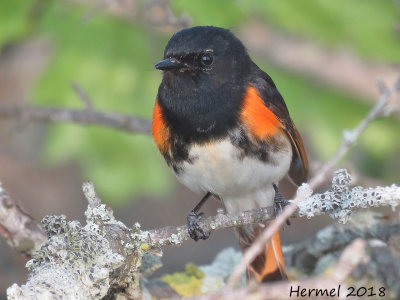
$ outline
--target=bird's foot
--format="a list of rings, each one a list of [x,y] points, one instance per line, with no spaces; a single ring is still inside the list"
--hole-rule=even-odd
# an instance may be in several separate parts
[[[275,184],[274,186],[275,191],[274,204],[274,209],[275,215],[276,217],[283,212],[283,210],[286,206],[290,204],[290,202],[284,198],[282,194],[281,194]],[[290,222],[288,218],[286,221],[287,226],[288,225],[290,225]]]
[[[202,218],[204,214],[205,213],[197,213],[192,210],[188,213],[187,218],[187,222],[188,232],[190,236],[193,240],[197,241],[200,239],[205,240],[209,238],[211,232],[204,232],[202,228],[200,227],[199,222]]]

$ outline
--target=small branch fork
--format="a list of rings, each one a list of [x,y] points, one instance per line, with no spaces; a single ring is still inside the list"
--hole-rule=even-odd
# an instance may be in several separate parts
[[[3,188],[0,182],[0,233],[6,240],[9,245],[18,252],[30,256],[33,251],[40,249],[40,246],[47,240],[44,231],[30,215],[24,211],[22,207],[15,202]]]
[[[71,87],[84,105],[84,109],[73,109],[49,107],[4,105],[0,105],[0,118],[6,119],[19,120],[26,122],[49,122],[60,123],[69,122],[84,125],[98,125],[119,130],[135,133],[149,134],[151,131],[151,123],[148,119],[130,115],[101,111],[94,108],[93,102],[87,93],[75,82],[71,82]]]
[[[344,130],[341,143],[338,149],[332,157],[325,163],[323,165],[309,182],[310,186],[314,188],[320,185],[325,180],[326,176],[339,161],[346,155],[350,148],[356,144],[360,136],[365,130],[371,122],[378,118],[390,115],[391,114],[396,111],[396,107],[390,104],[391,97],[400,90],[400,76],[389,90],[381,80],[377,80],[377,87],[381,94],[378,100],[368,113],[366,117],[354,128],[350,130]]]

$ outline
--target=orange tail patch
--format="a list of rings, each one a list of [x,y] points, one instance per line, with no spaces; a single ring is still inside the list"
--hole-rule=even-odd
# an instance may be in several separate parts
[[[248,278],[256,278],[260,282],[274,281],[287,279],[281,244],[279,231],[276,231],[267,246],[264,252],[260,253],[248,267],[247,270],[247,274]],[[241,247],[244,252],[249,246],[249,242],[243,243],[241,241]],[[255,230],[255,233],[260,233],[262,230]],[[239,235],[242,236],[243,232],[239,231]],[[251,238],[254,240],[257,234]],[[248,241],[248,237],[244,238]]]
[[[263,265],[256,266],[259,271],[255,273],[257,280],[261,282],[272,281],[285,279],[287,278],[285,270],[285,266],[283,256],[279,232],[277,231],[273,236],[267,247],[265,251],[266,252],[260,255],[265,257]],[[256,262],[253,262],[249,267],[253,269]]]

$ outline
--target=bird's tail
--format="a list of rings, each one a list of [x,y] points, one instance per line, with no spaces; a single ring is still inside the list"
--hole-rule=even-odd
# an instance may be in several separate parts
[[[247,278],[249,279],[254,278],[260,282],[274,281],[287,279],[282,251],[279,231],[276,231],[272,237],[265,250],[259,254],[247,268]],[[245,226],[247,227],[237,229],[239,236],[239,242],[243,253],[262,232],[262,228],[259,226]]]

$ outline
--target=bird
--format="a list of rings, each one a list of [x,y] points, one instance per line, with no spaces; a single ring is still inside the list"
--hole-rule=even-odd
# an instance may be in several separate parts
[[[153,111],[152,133],[155,143],[166,162],[180,182],[194,192],[203,196],[198,204],[187,214],[187,224],[190,237],[195,240],[207,239],[211,233],[202,230],[198,223],[205,215],[198,210],[212,196],[222,201],[227,213],[235,213],[273,205],[281,209],[286,202],[277,185],[287,175],[294,184],[299,185],[307,180],[308,168],[308,160],[303,141],[290,116],[286,105],[271,77],[254,63],[242,42],[228,29],[211,26],[197,26],[183,29],[173,34],[166,46],[162,60],[155,64],[156,69],[163,71],[162,81],[159,87]],[[273,236],[263,252],[258,255],[247,267],[247,277],[262,282],[287,279],[282,252],[279,230]],[[262,232],[263,224],[242,226],[236,229],[242,251],[246,250]]]

